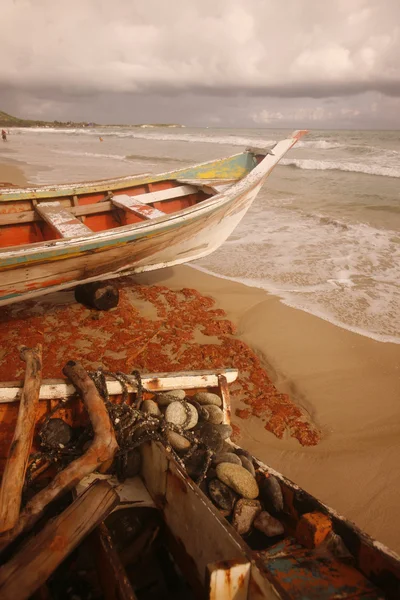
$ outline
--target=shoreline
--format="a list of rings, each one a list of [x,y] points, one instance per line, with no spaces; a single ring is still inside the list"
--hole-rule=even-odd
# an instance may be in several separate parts
[[[310,314],[283,304],[279,298],[259,289],[217,277],[188,266],[181,266],[134,276],[136,281],[152,285],[162,285],[174,290],[189,287],[215,299],[217,308],[222,308],[237,327],[237,336],[255,351],[278,390],[289,394],[291,399],[308,413],[322,433],[322,441],[316,446],[304,447],[286,434],[281,441],[265,429],[263,423],[255,417],[239,421],[242,434],[241,444],[261,460],[265,462],[354,522],[368,533],[395,551],[400,552],[400,543],[396,531],[400,526],[400,516],[397,506],[397,497],[400,491],[400,474],[397,466],[400,449],[400,345],[379,342],[339,327]],[[237,406],[233,397],[233,412],[244,405]]]
[[[24,169],[21,167],[19,162],[12,159],[13,158],[4,157],[0,152],[0,187],[22,187],[27,186],[29,182],[24,172]]]

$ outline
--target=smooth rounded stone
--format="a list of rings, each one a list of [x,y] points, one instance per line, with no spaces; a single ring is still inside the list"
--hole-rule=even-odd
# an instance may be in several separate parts
[[[216,426],[210,423],[206,422],[200,422],[193,430],[194,435],[216,454],[220,452],[223,445],[223,441],[221,436]]]
[[[230,514],[237,499],[237,495],[233,490],[223,483],[217,479],[211,479],[208,483],[208,492],[210,497],[214,504],[224,511],[228,511],[228,514]]]
[[[259,491],[257,483],[254,477],[242,466],[230,463],[219,463],[216,468],[218,479],[230,487],[240,495],[248,499],[253,499],[257,498]]]
[[[186,394],[184,390],[171,390],[173,391],[163,392],[157,393],[155,399],[157,403],[161,406],[167,406],[173,402],[184,399]]]
[[[260,514],[262,509],[261,504],[258,500],[242,499],[237,500],[233,513],[232,524],[239,534],[243,535],[249,532],[256,517]]]
[[[173,448],[178,451],[183,451],[188,450],[191,446],[191,442],[188,440],[183,436],[173,431],[169,430],[167,432],[167,438],[172,447]]]
[[[254,478],[256,475],[255,470],[252,462],[245,456],[238,456],[238,457],[241,462],[242,466],[248,470],[253,476]]]
[[[199,478],[203,471],[205,465],[206,457],[206,451],[198,449],[185,461],[185,466],[188,474],[195,482]]]
[[[185,403],[185,405],[190,415],[188,423],[185,425],[185,429],[191,429],[197,425],[199,416],[197,411],[195,407],[191,404],[187,403]],[[186,414],[186,418],[188,418],[187,416]]]
[[[235,448],[234,447],[230,441],[224,441],[222,451],[225,452],[230,453],[234,453]],[[218,430],[220,427],[222,426],[218,426]]]
[[[155,401],[148,399],[149,400],[144,400],[141,406],[141,411],[147,414],[155,416],[161,416],[161,412],[159,407],[157,403]]]
[[[213,465],[217,465],[224,462],[229,463],[241,465],[242,464],[240,458],[236,455],[232,453],[227,452],[223,452],[213,457]]]
[[[187,398],[187,402],[195,408],[198,414],[198,419],[203,421],[208,419],[209,414],[205,406],[202,406],[197,402],[191,398]]]
[[[272,537],[284,534],[284,528],[281,522],[276,519],[270,515],[267,511],[261,511],[254,521],[254,527],[269,537]]]
[[[214,405],[220,407],[222,406],[222,401],[220,397],[216,394],[207,392],[197,392],[193,397],[193,399],[201,405]]]
[[[208,417],[208,421],[213,424],[217,425],[222,424],[223,418],[223,413],[221,409],[217,406],[213,405],[208,405],[207,407]]]
[[[230,425],[221,423],[222,424],[217,425],[218,430],[223,440],[229,439],[233,432],[233,430],[231,426]],[[233,452],[233,448],[234,447],[230,446],[230,452]]]
[[[174,401],[168,405],[165,411],[165,417],[166,421],[175,425],[180,426],[184,425],[187,419],[187,413],[184,405],[179,401]]]
[[[252,455],[247,450],[240,448],[235,448],[233,451],[239,456],[244,456],[250,461],[254,460],[253,459]]]
[[[260,494],[261,498],[264,503],[265,507],[273,514],[281,512],[284,504],[283,499],[282,491],[278,481],[275,476],[269,475],[268,477],[264,477],[260,483]]]

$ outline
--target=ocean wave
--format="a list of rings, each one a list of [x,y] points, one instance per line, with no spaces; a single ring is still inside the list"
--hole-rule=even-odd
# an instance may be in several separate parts
[[[334,162],[311,159],[282,159],[280,162],[281,165],[307,170],[336,170],[346,172],[351,172],[388,177],[400,178],[400,168],[383,166],[383,165],[360,163]]]
[[[53,150],[54,153],[59,154],[70,156],[82,157],[101,158],[101,159],[126,161],[128,157],[120,155],[113,154],[85,152],[80,151],[66,150]]]
[[[331,142],[324,140],[313,140],[305,141],[301,140],[296,144],[296,148],[307,148],[327,150],[329,149],[344,148],[347,146],[341,143],[335,142]]]

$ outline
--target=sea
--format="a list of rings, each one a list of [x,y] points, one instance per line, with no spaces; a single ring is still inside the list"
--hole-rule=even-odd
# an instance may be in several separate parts
[[[382,342],[400,343],[400,131],[353,131],[311,130],[286,156],[274,170],[242,222],[219,250],[191,265],[208,273],[263,289],[280,297],[283,303],[317,316],[341,327]],[[276,129],[237,129],[110,126],[106,128],[63,129],[10,129],[7,145],[2,146],[2,156],[12,159],[20,165],[33,185],[89,180],[141,173],[155,173],[240,152],[248,146],[271,147],[279,140],[288,136],[291,131]]]

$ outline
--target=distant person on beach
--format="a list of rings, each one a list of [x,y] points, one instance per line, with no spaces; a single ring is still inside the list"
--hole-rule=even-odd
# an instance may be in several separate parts
[[[99,137],[100,142],[103,142],[103,138],[101,137]]]
[[[2,138],[4,142],[7,141],[7,135],[5,130],[3,128],[2,131]]]

